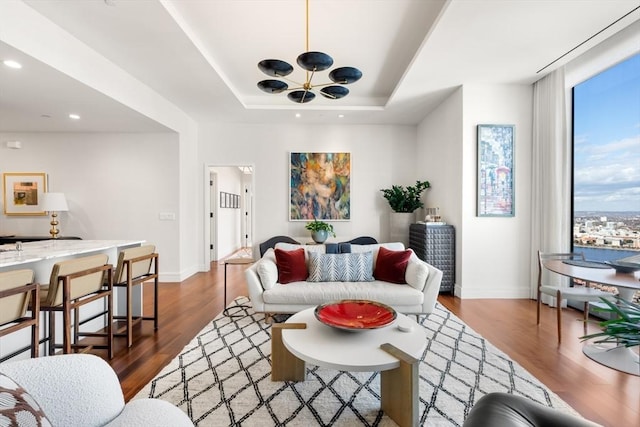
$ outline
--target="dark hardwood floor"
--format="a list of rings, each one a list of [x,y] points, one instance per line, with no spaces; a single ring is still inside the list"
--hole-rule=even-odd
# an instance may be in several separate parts
[[[541,325],[536,326],[536,305],[534,300],[464,300],[441,294],[439,301],[476,331],[520,364],[585,417],[606,426],[640,426],[640,377],[618,372],[592,361],[582,354],[579,338],[583,333],[582,323],[575,320],[582,314],[572,309],[567,309],[563,318],[563,342],[558,346],[556,336],[555,311],[543,305]],[[154,333],[151,322],[143,322],[143,326],[136,326],[134,346],[127,350],[124,337],[116,339],[115,356],[110,362],[119,376],[126,401],[130,399],[166,365],[170,362],[201,329],[223,309],[224,265],[214,263],[210,272],[197,274],[181,283],[161,283],[160,288],[160,329]],[[228,265],[228,300],[247,293],[243,272],[246,266]],[[149,304],[152,288],[145,289],[145,304]]]

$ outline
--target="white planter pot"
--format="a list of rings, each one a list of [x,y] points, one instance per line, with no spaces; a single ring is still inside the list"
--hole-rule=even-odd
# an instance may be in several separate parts
[[[415,213],[404,213],[392,212],[390,215],[390,238],[391,242],[402,242],[407,248],[409,245],[409,231],[410,225],[414,222],[415,218]]]

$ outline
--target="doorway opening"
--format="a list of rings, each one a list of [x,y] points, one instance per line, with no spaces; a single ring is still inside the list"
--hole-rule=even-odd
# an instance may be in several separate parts
[[[253,165],[210,165],[206,167],[206,184],[208,189],[204,205],[206,210],[205,215],[206,220],[205,229],[205,260],[208,266],[211,262],[218,262],[233,256],[252,256],[254,220],[253,206],[254,170]]]

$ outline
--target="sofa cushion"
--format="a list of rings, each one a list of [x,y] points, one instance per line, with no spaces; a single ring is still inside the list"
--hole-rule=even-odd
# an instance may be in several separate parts
[[[329,254],[309,253],[309,276],[307,280],[311,282],[330,282],[334,281],[347,282],[368,282],[373,281],[373,257],[372,252],[365,252],[361,253]]]
[[[323,246],[325,246],[325,253],[328,254],[336,254],[340,253],[340,249],[339,244],[335,243],[327,243]]]
[[[376,264],[379,248],[383,247],[387,249],[397,251],[401,251],[405,249],[404,244],[400,242],[392,242],[388,243],[377,244],[363,245],[351,245],[351,252],[354,253],[373,251],[373,259],[374,269]]]
[[[342,253],[351,253],[351,243],[346,243],[346,242],[344,243],[339,243],[339,252]]]
[[[380,280],[392,283],[401,284],[407,283],[405,279],[406,268],[412,253],[412,250],[398,251],[389,250],[383,247],[378,250],[378,255],[374,271],[374,276],[376,280]]]
[[[298,249],[289,251],[279,249],[275,249],[276,262],[278,273],[278,282],[282,284],[293,282],[306,280],[308,276],[307,266],[305,260],[305,251],[303,247]]]
[[[8,425],[20,427],[25,426],[52,426],[43,411],[35,400],[27,391],[6,375],[0,373],[0,426]]]
[[[314,252],[325,253],[326,251],[325,245],[321,244],[308,244],[308,245],[284,243],[281,242],[276,244],[275,249],[280,249],[285,251],[289,251],[301,249],[304,249],[305,253]]]
[[[399,285],[375,280],[371,282],[311,282],[303,281],[282,285],[278,283],[270,290],[265,290],[262,296],[265,304],[282,305],[319,305],[324,303],[346,299],[364,299],[381,302],[393,306],[411,306],[422,305],[424,300],[424,293],[408,285]]]

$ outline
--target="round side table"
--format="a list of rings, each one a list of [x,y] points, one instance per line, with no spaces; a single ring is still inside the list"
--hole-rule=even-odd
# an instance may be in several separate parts
[[[230,313],[229,309],[227,306],[227,267],[229,264],[234,265],[247,265],[251,264],[255,262],[255,260],[251,258],[244,258],[238,257],[236,258],[230,258],[224,260],[224,304],[223,315],[230,317],[239,317],[242,315],[235,313]],[[245,305],[240,305],[233,308],[249,308],[249,306]]]

